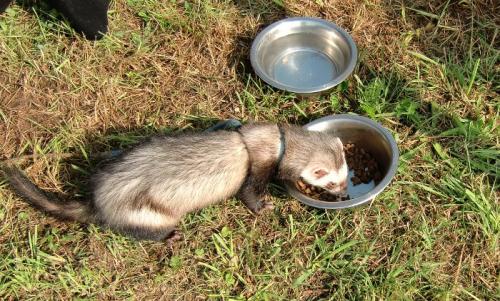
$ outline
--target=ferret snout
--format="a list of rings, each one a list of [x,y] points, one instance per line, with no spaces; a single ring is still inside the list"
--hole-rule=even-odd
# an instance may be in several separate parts
[[[324,188],[330,192],[330,193],[337,194],[346,194],[347,192],[347,188],[348,186],[347,181],[342,181],[344,182],[337,183],[329,182]]]

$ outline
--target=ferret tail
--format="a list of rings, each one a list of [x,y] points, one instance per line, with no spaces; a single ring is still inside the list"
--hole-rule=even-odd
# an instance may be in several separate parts
[[[50,198],[30,181],[20,170],[12,166],[2,166],[2,168],[12,189],[25,201],[38,209],[43,211],[59,219],[64,220],[76,221],[84,223],[89,223],[94,222],[94,217],[93,208],[89,205],[76,201],[62,201],[56,198]]]

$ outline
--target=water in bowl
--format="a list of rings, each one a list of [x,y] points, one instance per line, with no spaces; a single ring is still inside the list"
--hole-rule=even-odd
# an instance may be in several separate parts
[[[273,64],[273,78],[282,84],[293,87],[310,88],[317,87],[328,83],[336,77],[337,73],[337,69],[333,61],[326,55],[316,49],[308,48],[296,48],[294,49],[290,49],[279,56]]]
[[[350,178],[354,177],[354,172],[353,170],[349,170],[349,175],[347,192],[350,198],[351,199],[356,198],[365,194],[372,190],[376,185],[374,180],[371,180],[368,184],[362,183],[355,185],[354,186]]]

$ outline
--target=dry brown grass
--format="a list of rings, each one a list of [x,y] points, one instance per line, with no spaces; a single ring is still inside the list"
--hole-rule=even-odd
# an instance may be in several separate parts
[[[0,264],[0,298],[35,298],[147,299],[184,300],[212,298],[295,299],[449,299],[493,299],[498,296],[498,226],[464,194],[469,188],[498,217],[498,175],[469,166],[475,162],[491,166],[499,164],[472,152],[479,150],[498,153],[498,126],[491,129],[486,124],[498,122],[498,4],[494,1],[326,1],[239,1],[175,1],[131,0],[113,2],[110,13],[110,34],[101,41],[92,43],[72,34],[68,27],[37,10],[38,16],[15,5],[0,21],[0,160],[36,153],[37,157],[21,166],[41,188],[75,198],[86,176],[73,165],[88,171],[94,163],[83,155],[131,145],[155,132],[204,128],[218,119],[268,120],[298,123],[330,113],[353,112],[369,115],[359,101],[371,87],[386,87],[389,95],[380,96],[380,112],[374,117],[396,133],[403,156],[397,179],[373,206],[347,211],[326,213],[307,208],[275,191],[277,210],[257,219],[233,200],[190,216],[182,223],[185,239],[171,250],[159,243],[138,243],[97,228],[57,222],[27,207],[11,194],[7,186],[0,186],[0,253],[6,260]],[[285,16],[316,16],[333,21],[351,32],[360,50],[359,66],[345,88],[318,99],[304,100],[266,87],[252,74],[247,54],[252,40],[262,27]],[[461,124],[460,118],[485,121],[485,125],[469,136],[455,133],[441,137],[442,133]],[[403,98],[417,103],[420,122],[412,121],[395,113]],[[435,143],[443,146],[447,163],[437,164],[440,155],[435,152]],[[478,76],[468,88],[475,60],[479,59]],[[59,158],[57,154],[75,153],[75,160]],[[233,247],[233,254],[222,247],[221,241]],[[297,285],[297,280],[307,272],[311,274]],[[29,245],[36,230],[38,243]],[[378,96],[367,99],[378,105]],[[331,102],[335,97],[341,101],[335,106]]]

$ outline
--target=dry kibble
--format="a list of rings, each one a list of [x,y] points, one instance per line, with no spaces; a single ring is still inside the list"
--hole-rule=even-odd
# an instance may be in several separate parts
[[[350,179],[353,185],[358,185],[362,183],[369,184],[372,180],[377,182],[384,178],[378,167],[376,160],[372,157],[370,153],[361,147],[358,147],[354,144],[348,143],[344,145],[346,160],[350,170],[354,172],[354,176]],[[298,190],[312,198],[331,202],[344,201],[350,199],[349,196],[341,196],[332,194],[322,188],[313,186],[300,180],[295,183]]]
[[[303,181],[299,180],[298,182],[297,180],[298,188],[303,189],[307,188],[306,187],[306,185]]]
[[[346,200],[350,198],[348,197],[342,197],[337,195],[331,194],[327,191],[319,187],[311,186],[313,185],[308,184],[301,180],[300,180],[295,183],[295,184],[298,190],[305,194],[314,199],[318,199],[320,200],[333,202]]]
[[[357,147],[353,144],[346,144],[344,147],[346,155],[346,160],[351,170],[354,171],[354,175],[351,179],[352,185],[357,185],[361,183],[370,183],[372,180],[379,181],[382,179],[382,175],[379,170],[376,160],[372,157],[370,153],[361,147]]]

